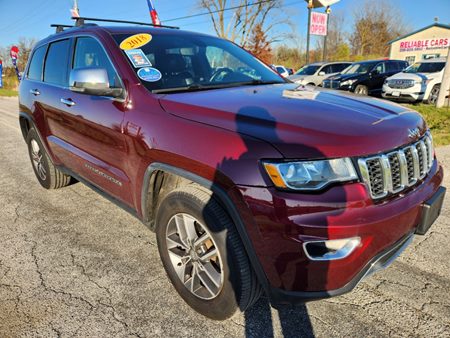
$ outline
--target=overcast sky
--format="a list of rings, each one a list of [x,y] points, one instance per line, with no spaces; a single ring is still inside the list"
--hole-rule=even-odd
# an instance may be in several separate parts
[[[54,23],[71,23],[69,10],[72,5],[73,0],[0,0],[0,46],[5,46],[15,43],[21,37],[32,37],[40,39],[54,32],[48,25]],[[79,0],[80,11],[82,16],[108,18],[141,21],[150,21],[149,17],[146,0]],[[434,17],[439,17],[441,23],[450,24],[450,0],[392,0],[403,15],[403,19],[413,31],[433,23]],[[197,0],[180,0],[176,1],[162,0],[153,0],[162,21],[203,12],[196,7]],[[300,36],[306,36],[306,22],[307,18],[306,3],[302,0],[286,0],[284,9],[292,22],[296,24],[296,33]],[[197,31],[214,33],[208,15],[194,18],[167,22],[167,24],[178,25],[183,29]],[[343,12],[347,17],[346,24],[350,26],[352,8],[360,2],[360,0],[341,0],[341,2],[333,6],[333,11]],[[289,31],[292,29],[288,26],[279,29]],[[232,16],[234,12],[230,11],[225,17]]]

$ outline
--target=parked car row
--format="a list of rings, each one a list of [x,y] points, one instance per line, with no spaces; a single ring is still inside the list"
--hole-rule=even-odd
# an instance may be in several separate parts
[[[280,65],[274,66],[278,73],[296,83],[303,85],[321,86],[325,88],[349,91],[357,94],[379,96],[393,101],[416,102],[424,101],[433,104],[437,100],[445,66],[445,59],[435,59],[423,60],[410,66],[406,60],[373,60],[357,62],[319,62],[306,65],[299,69],[295,74],[288,76],[288,69]]]

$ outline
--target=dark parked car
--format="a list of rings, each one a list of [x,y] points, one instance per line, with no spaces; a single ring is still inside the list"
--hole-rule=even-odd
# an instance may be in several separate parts
[[[246,309],[264,292],[273,304],[291,304],[343,294],[356,286],[361,279],[386,266],[409,244],[415,234],[424,234],[439,215],[445,191],[442,186],[443,171],[435,157],[430,131],[420,114],[395,104],[331,91],[297,88],[237,45],[216,37],[173,29],[159,28],[84,25],[80,19],[77,26],[51,36],[36,44],[20,85],[20,127],[28,146],[31,163],[38,181],[46,189],[62,188],[73,182],[82,182],[134,215],[155,232],[163,265],[176,290],[192,308],[210,318],[224,319]]]
[[[350,91],[362,95],[369,95],[380,96],[385,79],[399,72],[408,67],[408,62],[401,60],[372,60],[372,61],[355,62],[339,74],[324,80],[322,84],[324,88],[329,88]]]

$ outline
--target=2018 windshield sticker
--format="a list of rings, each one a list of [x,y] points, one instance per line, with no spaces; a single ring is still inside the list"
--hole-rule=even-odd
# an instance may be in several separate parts
[[[145,54],[141,49],[133,49],[131,50],[126,50],[125,52],[135,68],[146,67],[151,67],[152,65]]]
[[[159,81],[162,77],[162,75],[160,71],[154,68],[150,67],[146,67],[144,68],[140,68],[138,72],[137,73],[138,77],[144,81],[149,82],[155,82]]]
[[[141,34],[136,34],[131,36],[127,38],[121,42],[120,47],[123,50],[128,50],[140,48],[148,43],[152,40],[152,35],[145,33],[139,33]]]

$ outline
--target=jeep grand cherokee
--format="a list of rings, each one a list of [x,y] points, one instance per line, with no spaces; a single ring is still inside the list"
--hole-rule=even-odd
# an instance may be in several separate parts
[[[40,184],[47,189],[61,188],[75,181],[83,182],[135,216],[156,233],[162,263],[175,289],[192,308],[209,318],[224,319],[252,305],[264,291],[273,305],[291,304],[338,295],[350,291],[362,278],[387,265],[409,244],[414,234],[424,234],[438,216],[446,190],[441,186],[443,172],[435,157],[431,134],[421,116],[416,112],[396,104],[350,94],[303,88],[285,80],[263,63],[233,43],[216,37],[173,29],[123,26],[105,27],[81,23],[76,27],[61,31],[39,42],[34,49],[20,86],[20,126],[28,147],[33,169]]]

